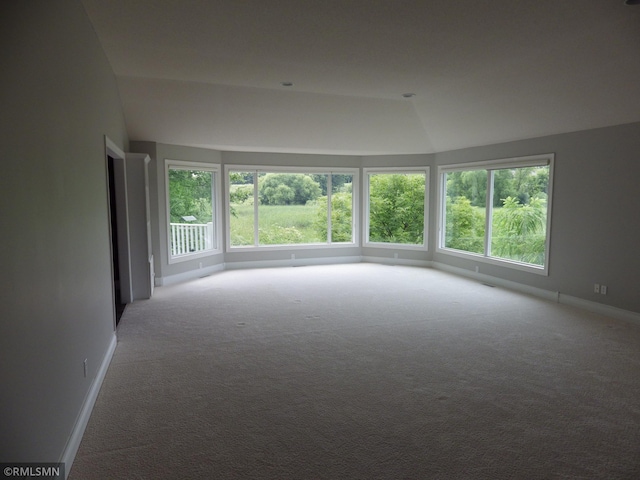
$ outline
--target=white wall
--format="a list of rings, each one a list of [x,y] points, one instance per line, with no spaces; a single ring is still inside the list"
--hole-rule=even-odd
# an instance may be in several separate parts
[[[0,164],[0,209],[1,229],[0,270],[3,276],[0,291],[0,462],[56,462],[62,459],[83,403],[114,336],[104,135],[108,135],[120,148],[126,149],[128,141],[114,76],[79,0],[3,1],[0,13],[0,44],[2,63],[0,82]],[[83,359],[89,359],[86,379],[83,372]]]
[[[145,188],[145,171],[148,167],[147,162],[150,156],[142,154],[126,154],[127,210],[129,223],[130,257],[132,293],[132,300],[149,299],[152,293],[149,264],[149,258],[151,251],[148,245],[149,237],[147,231],[147,198]]]

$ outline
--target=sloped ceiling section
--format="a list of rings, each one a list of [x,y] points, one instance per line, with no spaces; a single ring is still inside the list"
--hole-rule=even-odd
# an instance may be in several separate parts
[[[495,0],[82,0],[119,82],[130,138],[230,150],[310,153],[369,154],[428,153],[640,121],[640,7],[626,6],[622,0],[537,0],[532,2]],[[416,93],[412,98],[403,98],[402,93]],[[280,82],[294,82],[290,88]]]
[[[150,139],[164,143],[208,147],[225,150],[305,153],[368,154],[406,152],[418,153],[433,150],[412,103],[385,99],[298,92],[180,81],[121,77],[119,81],[130,137]]]

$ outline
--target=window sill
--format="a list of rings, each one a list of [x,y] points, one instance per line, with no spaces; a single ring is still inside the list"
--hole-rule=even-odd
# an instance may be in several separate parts
[[[480,254],[445,248],[438,248],[435,252],[447,255],[488,264],[531,273],[544,276],[548,276],[548,266],[542,266],[520,262],[513,260],[490,257]]]

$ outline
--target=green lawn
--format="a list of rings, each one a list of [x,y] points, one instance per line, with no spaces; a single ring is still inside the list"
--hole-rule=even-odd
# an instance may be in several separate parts
[[[262,204],[259,208],[259,220],[260,244],[265,245],[313,243],[326,242],[326,233],[322,238],[319,234],[318,227],[314,225],[320,220],[318,213],[318,206],[294,205],[270,206]],[[235,214],[230,220],[231,246],[253,245],[254,211],[253,205],[234,204],[232,207]]]

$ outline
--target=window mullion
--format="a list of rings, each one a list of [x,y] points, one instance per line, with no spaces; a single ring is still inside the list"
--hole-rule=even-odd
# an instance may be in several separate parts
[[[492,221],[493,211],[494,182],[494,170],[487,170],[487,177],[486,201],[485,212],[485,243],[484,254],[487,258],[491,256]]]
[[[330,171],[327,175],[327,217],[327,243],[330,244],[332,243],[332,235],[331,214],[331,205],[332,183],[332,175]]]
[[[254,169],[253,173],[254,199],[254,246],[259,246],[259,220],[258,215],[259,207],[258,184],[258,171]]]
[[[216,226],[218,222],[218,201],[216,197],[218,190],[218,186],[216,183],[219,177],[217,173],[213,173],[211,180],[211,230],[207,229],[207,237],[212,247],[216,249],[218,248],[218,230]]]
[[[439,203],[438,228],[438,233],[437,248],[445,248],[446,244],[445,240],[445,236],[447,217],[447,187],[446,189],[448,172],[444,172],[439,175],[440,186],[439,184]]]

